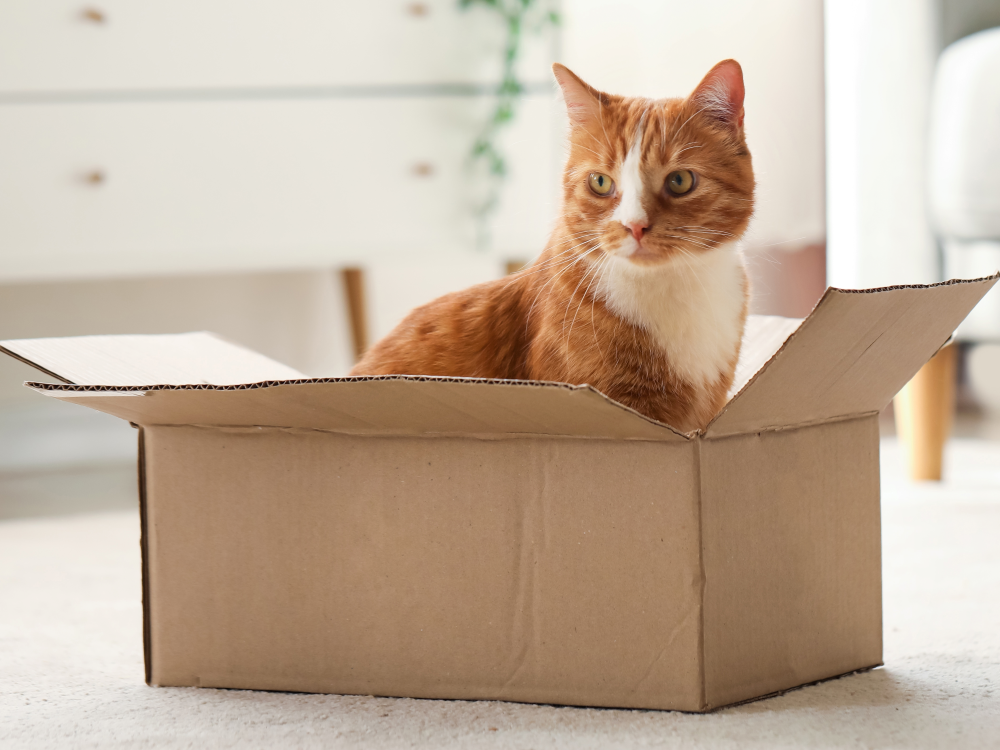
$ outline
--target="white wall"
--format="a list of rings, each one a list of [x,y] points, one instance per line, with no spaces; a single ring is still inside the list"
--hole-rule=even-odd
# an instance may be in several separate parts
[[[687,95],[715,63],[734,57],[743,66],[746,88],[746,128],[758,181],[758,207],[748,240],[751,246],[772,246],[775,252],[825,240],[825,194],[822,0],[619,0],[564,0],[563,60],[587,82],[610,93],[662,97]]]
[[[828,146],[828,278],[831,285],[846,287],[868,287],[912,283],[929,283],[940,280],[938,252],[927,219],[925,169],[929,101],[933,71],[940,43],[938,0],[827,0],[826,13],[827,126]]]

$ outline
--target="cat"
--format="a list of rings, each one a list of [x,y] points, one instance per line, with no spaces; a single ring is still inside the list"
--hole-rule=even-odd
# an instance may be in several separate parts
[[[587,383],[613,399],[650,418],[686,432],[703,428],[725,403],[735,370],[748,307],[749,285],[738,243],[753,213],[755,180],[744,133],[744,85],[741,67],[734,59],[718,63],[687,98],[654,100],[610,95],[592,88],[562,64],[552,66],[570,117],[569,153],[564,172],[562,213],[543,252],[533,264],[513,275],[445,296],[416,309],[360,359],[350,375],[404,374]]]

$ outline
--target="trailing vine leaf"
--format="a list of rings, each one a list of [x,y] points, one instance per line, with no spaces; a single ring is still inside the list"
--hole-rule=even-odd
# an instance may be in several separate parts
[[[527,29],[537,34],[547,26],[560,24],[560,16],[553,8],[554,0],[459,0],[460,7],[464,9],[474,6],[480,6],[494,11],[505,26],[506,34],[502,62],[502,76],[497,92],[497,101],[493,113],[474,142],[471,154],[474,162],[480,162],[485,165],[487,184],[484,198],[473,208],[477,226],[477,244],[480,249],[487,249],[490,240],[489,223],[499,204],[500,193],[507,173],[507,161],[497,142],[500,131],[511,123],[515,116],[524,87],[517,77],[516,65],[522,51],[523,32]]]

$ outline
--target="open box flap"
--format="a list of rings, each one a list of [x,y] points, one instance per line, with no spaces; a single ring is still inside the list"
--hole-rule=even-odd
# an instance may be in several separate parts
[[[781,347],[786,340],[802,323],[804,319],[764,315],[748,315],[742,340],[740,353],[732,384],[728,394],[730,399],[741,390]]]
[[[727,405],[705,430],[708,437],[745,433],[880,411],[947,339],[976,304],[1000,278],[1000,274],[980,279],[957,280],[926,286],[906,286],[857,291],[829,288],[812,313],[769,361]]]
[[[307,377],[295,369],[208,332],[177,334],[143,335],[106,335],[0,341],[0,350],[66,383],[85,385],[120,386],[138,386],[152,384],[207,384],[226,385],[268,380],[287,380]]]
[[[404,376],[304,380],[299,372],[207,333],[164,336],[106,336],[0,342],[0,349],[71,384],[30,384],[38,390],[141,424],[182,424],[296,427],[373,434],[534,434],[654,440],[685,440],[691,437],[642,416],[587,386],[532,382]],[[861,291],[829,289],[807,320],[751,317],[734,385],[739,391],[707,429],[709,437],[777,428],[879,411],[931,356],[995,282],[1000,275],[975,280]]]
[[[365,378],[337,378],[266,382],[236,386],[163,386],[110,388],[93,386],[29,383],[31,387],[62,400],[78,403],[141,425],[207,425],[229,427],[267,426],[326,430],[356,434],[405,435],[551,435],[601,438],[684,441],[691,438],[651,420],[610,399],[589,386],[524,381],[388,376]]]
[[[118,416],[138,424],[195,424],[296,427],[379,434],[473,433],[486,434],[543,434],[664,440],[689,439],[680,433],[635,413],[587,386],[448,378],[405,377],[326,379],[308,379],[284,365],[207,333],[160,336],[97,336],[0,342],[1,349],[69,385],[31,384],[38,391]],[[769,316],[749,316],[735,385],[741,386],[766,362],[801,320]],[[226,388],[205,388],[210,384]]]

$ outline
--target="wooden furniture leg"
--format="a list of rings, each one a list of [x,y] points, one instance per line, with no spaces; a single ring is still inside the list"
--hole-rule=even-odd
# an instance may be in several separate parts
[[[368,347],[368,331],[364,287],[364,277],[363,270],[359,268],[343,268],[341,273],[347,308],[348,319],[352,338],[353,349],[356,362],[360,359]]]
[[[515,273],[521,270],[527,265],[527,261],[517,260],[508,260],[505,264],[505,270],[507,275]]]
[[[910,475],[914,481],[939,481],[942,476],[942,462],[944,445],[950,431],[955,407],[955,388],[957,353],[957,345],[949,344],[943,348],[927,363],[918,372],[894,399],[894,410],[897,433],[908,454]]]

